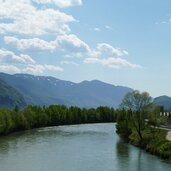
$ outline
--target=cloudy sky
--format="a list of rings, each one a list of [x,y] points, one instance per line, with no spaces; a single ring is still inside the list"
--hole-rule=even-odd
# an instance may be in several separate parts
[[[165,94],[171,96],[171,38],[171,0],[145,0],[141,1],[133,0],[42,0],[0,0],[0,72],[15,73],[27,73],[37,75],[47,75],[54,76],[61,79],[77,82],[96,79],[117,85],[127,86],[144,91],[148,91],[153,97]]]

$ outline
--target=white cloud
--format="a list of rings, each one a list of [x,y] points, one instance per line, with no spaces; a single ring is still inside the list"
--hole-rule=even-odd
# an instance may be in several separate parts
[[[133,68],[141,68],[141,66],[136,64],[133,64],[124,59],[120,58],[119,58],[110,57],[106,59],[94,58],[86,58],[84,61],[84,63],[91,64],[99,64],[110,67],[111,68],[120,68],[124,67]]]
[[[44,65],[45,69],[52,71],[62,71],[65,70],[61,67],[52,65],[46,65],[48,64]]]
[[[116,48],[109,44],[105,43],[98,43],[95,48],[90,47],[90,46],[74,34],[70,33],[71,31],[69,24],[72,22],[77,22],[77,20],[72,16],[58,10],[55,6],[62,8],[64,8],[82,4],[82,0],[18,0],[16,1],[12,0],[0,0],[0,34],[5,34],[4,40],[6,44],[11,45],[22,51],[28,50],[31,51],[45,51],[54,52],[59,51],[64,53],[64,56],[81,57],[83,58],[83,62],[89,64],[99,64],[107,67],[114,68],[120,68],[124,67],[135,68],[140,68],[140,66],[132,63],[120,57],[128,55],[127,51]],[[39,64],[34,61],[29,55],[23,54],[18,55],[11,51],[4,49],[0,49],[0,61],[1,65],[0,71],[8,72],[27,72],[35,74],[39,74],[43,73],[47,71],[63,71],[62,67],[58,66],[43,64]],[[40,37],[46,37],[43,35],[49,35],[57,37],[53,41],[49,41],[41,39]],[[80,65],[73,61],[62,61],[60,65],[73,65],[77,66]],[[19,34],[18,36],[14,37],[8,36],[8,33]],[[19,39],[18,37],[22,37],[23,34],[28,39],[24,38]],[[104,27],[107,29],[111,29],[111,27],[107,25]],[[94,28],[94,31],[100,31],[100,28]],[[40,4],[36,5],[35,3]]]
[[[35,2],[39,4],[54,4],[59,7],[64,8],[78,5],[82,5],[82,0],[32,0]]]
[[[12,65],[5,64],[4,65],[0,65],[0,72],[15,73],[25,73],[36,74],[34,75],[38,74],[42,74],[46,71],[63,71],[63,68],[58,66],[51,65],[47,65],[33,64],[35,65],[31,64],[30,64],[23,68],[24,67],[18,67],[14,65],[10,64]]]
[[[75,57],[84,57],[84,63],[91,64],[99,64],[112,68],[120,68],[124,67],[135,68],[140,68],[140,65],[134,64],[120,57],[128,55],[128,53],[126,50],[122,50],[118,48],[114,48],[112,45],[105,43],[98,43],[96,47],[96,48],[93,49],[89,47],[90,46],[80,39],[75,35],[71,34],[68,35],[64,34],[66,35],[61,35],[56,38],[56,40],[52,41],[49,42],[41,39],[36,38],[32,39],[20,39],[13,37],[6,36],[4,39],[7,44],[15,45],[20,50],[28,50],[26,49],[33,50],[40,50],[42,51],[47,50],[52,52],[55,51],[63,51],[66,56]],[[55,70],[62,70],[61,68],[47,67],[47,66],[42,69],[43,68],[38,67],[38,71],[32,66],[27,68],[27,70],[31,72],[33,70],[38,73],[42,73],[45,68],[50,70],[50,68],[54,69]],[[69,64],[77,66],[79,65],[73,61],[62,61],[61,64],[64,65],[69,65]]]
[[[34,74],[41,74],[45,72],[46,71],[63,71],[63,68],[58,66],[50,65],[43,65],[37,64],[35,65],[30,65],[28,66],[24,69],[21,71],[24,72]]]
[[[105,55],[109,57],[110,56],[119,56],[128,55],[128,52],[124,50],[121,50],[117,48],[115,48],[109,44],[105,43],[100,43],[98,44],[97,45],[97,50],[100,50],[98,51],[102,54],[100,55]]]
[[[15,73],[25,73],[36,74],[34,75],[38,74],[42,74],[46,71],[63,71],[63,68],[58,66],[50,65],[46,65],[34,64],[36,65],[30,64],[25,67],[18,67],[14,65],[5,64],[3,65],[4,64],[0,65],[0,72]]]
[[[24,72],[34,74],[42,74],[43,73],[45,69],[44,66],[40,65],[30,65],[28,66],[22,70]]]
[[[37,74],[41,74],[47,71],[63,71],[63,68],[59,66],[44,64],[39,64],[34,61],[29,55],[23,54],[17,55],[13,52],[5,49],[0,49],[0,72],[17,73],[28,73]]]
[[[64,65],[70,65],[70,64],[75,66],[79,66],[79,64],[73,61],[61,61],[61,64]]]
[[[112,27],[108,25],[106,25],[105,28],[109,30],[113,28]]]
[[[5,36],[4,39],[5,43],[8,44],[12,45],[17,47],[18,50],[32,50],[49,51],[53,51],[57,48],[57,44],[53,42],[48,42],[44,40],[38,38],[28,39],[19,39],[15,37],[7,36]]]
[[[93,30],[98,32],[102,30],[101,29],[96,27],[96,28],[93,29]]]
[[[24,63],[34,63],[32,64],[36,63],[35,60],[33,60],[30,56],[25,54],[22,54],[18,57],[22,59],[21,61]]]
[[[15,66],[11,65],[0,65],[0,72],[14,73],[20,73],[21,72],[19,68]]]
[[[28,55],[22,54],[18,55],[17,56],[14,52],[6,50],[7,49],[0,49],[0,62],[3,63],[17,63],[21,64],[24,63],[22,64],[33,63],[34,65],[35,61]]]
[[[59,46],[61,49],[62,50],[65,52],[70,53],[77,56],[81,56],[85,53],[87,53],[91,51],[89,46],[83,41],[79,39],[76,35],[71,34],[69,35],[64,35],[58,36],[57,41],[59,45]]]
[[[10,0],[0,0],[0,33],[9,33],[7,32],[13,33],[29,35],[33,35],[54,34],[63,34],[71,31],[68,23],[76,21],[73,16],[69,15],[54,9],[46,9],[36,8],[32,3],[30,0],[16,0],[18,1]],[[9,21],[7,22],[4,21]]]
[[[91,51],[90,55],[86,58],[85,58],[83,62],[89,64],[99,64],[107,67],[116,69],[123,68],[141,68],[141,66],[136,64],[134,64],[125,59],[124,59],[120,57],[128,55],[128,52],[126,50],[122,50],[117,48],[115,48],[111,45],[106,43],[98,43],[95,49],[91,50]]]
[[[13,46],[17,47],[18,50],[29,50],[34,51],[32,50],[45,51],[50,51],[52,52],[58,50],[58,51],[62,51],[68,55],[69,52],[69,55],[77,56],[81,56],[85,53],[89,53],[91,51],[89,46],[83,41],[79,39],[76,35],[71,34],[67,35],[66,34],[64,35],[60,35],[53,41],[49,41],[49,42],[38,38],[28,39],[19,39],[15,37],[7,36],[4,37],[4,39],[5,43]]]

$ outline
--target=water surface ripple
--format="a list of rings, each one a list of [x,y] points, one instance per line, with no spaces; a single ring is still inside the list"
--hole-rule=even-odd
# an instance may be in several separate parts
[[[171,171],[171,164],[168,164],[157,157],[149,154],[135,147],[125,143],[121,140],[115,132],[115,126],[113,123],[107,124],[92,124],[78,125],[54,127],[44,128],[27,131],[21,133],[17,133],[9,136],[0,138],[0,171]]]

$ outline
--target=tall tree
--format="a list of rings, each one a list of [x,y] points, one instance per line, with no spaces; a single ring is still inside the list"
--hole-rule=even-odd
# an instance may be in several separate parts
[[[120,107],[125,109],[128,110],[132,111],[131,118],[132,125],[135,129],[141,141],[142,139],[143,141],[142,131],[145,127],[145,118],[148,110],[151,105],[151,100],[152,100],[150,96],[147,92],[144,92],[140,93],[140,92],[136,90],[132,92],[129,92],[124,98],[120,106]]]

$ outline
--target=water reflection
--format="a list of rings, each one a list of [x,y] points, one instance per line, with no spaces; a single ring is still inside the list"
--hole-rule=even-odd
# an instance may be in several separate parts
[[[147,153],[145,151],[133,146],[126,143],[120,139],[119,139],[116,144],[117,165],[119,171],[154,171],[164,171],[171,170],[171,165],[169,164],[164,163],[158,158],[157,157]]]
[[[122,160],[122,158],[128,158],[129,156],[129,150],[128,146],[123,140],[119,139],[116,144],[116,148],[118,157]]]
[[[4,155],[4,154],[8,153],[9,145],[9,143],[5,141],[1,141],[0,139],[0,155]]]
[[[150,155],[139,149],[127,144],[119,138],[115,132],[114,124],[94,124],[90,125],[80,125],[57,127],[53,127],[37,129],[18,133],[5,137],[0,137],[0,171],[31,171],[47,171],[51,170],[66,171],[153,171],[151,170],[160,171],[171,170],[171,165],[161,162],[157,157]]]
[[[59,139],[56,141],[59,141],[65,138],[65,139],[71,137],[69,138],[74,138],[74,137],[79,135],[90,136],[103,136],[108,134],[108,132],[95,130],[89,128],[85,129],[84,129],[83,125],[81,128],[79,125],[74,125],[76,126],[67,126],[51,127],[36,129],[15,133],[8,136],[0,137],[0,157],[2,154],[6,154],[12,149],[16,151],[17,150],[21,147],[21,144],[26,146],[25,147],[25,148],[29,147],[37,143],[47,143],[55,139],[55,138]]]
[[[129,162],[129,150],[130,150],[128,146],[123,140],[119,139],[116,144],[116,151],[117,159],[117,163],[119,170],[123,171],[127,171],[128,170],[128,166],[127,166]]]

